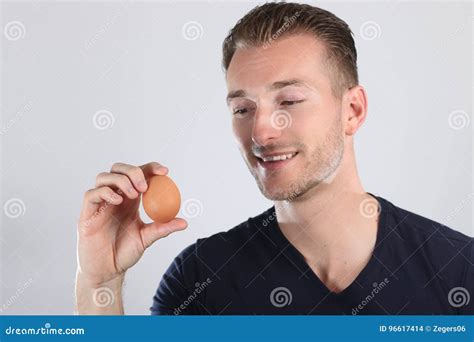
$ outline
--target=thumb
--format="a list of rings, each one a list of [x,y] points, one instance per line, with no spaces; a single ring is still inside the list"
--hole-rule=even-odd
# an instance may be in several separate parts
[[[188,226],[187,221],[181,218],[177,218],[165,223],[155,222],[149,223],[144,225],[140,232],[145,248],[147,248],[157,240],[163,238],[176,231],[184,230]]]

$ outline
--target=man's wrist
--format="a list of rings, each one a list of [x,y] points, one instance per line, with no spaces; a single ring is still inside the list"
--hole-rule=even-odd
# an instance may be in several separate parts
[[[90,279],[85,276],[78,271],[76,277],[76,301],[75,314],[120,315],[124,313],[122,298],[122,288],[125,274],[121,274],[110,280],[103,282],[97,282]]]
[[[86,287],[92,289],[96,289],[106,287],[113,289],[121,289],[124,283],[125,273],[118,274],[118,275],[111,279],[103,281],[96,280],[89,277],[84,274],[79,270],[77,270],[76,275],[76,282],[81,284],[81,286]]]

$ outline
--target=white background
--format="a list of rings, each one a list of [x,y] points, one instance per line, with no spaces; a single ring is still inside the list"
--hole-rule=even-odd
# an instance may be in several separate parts
[[[228,229],[270,207],[272,203],[263,198],[236,148],[230,127],[230,115],[225,103],[226,88],[221,67],[221,44],[229,29],[257,2],[212,3],[136,2],[3,2],[1,6],[1,205],[1,286],[0,309],[2,314],[73,314],[76,259],[76,224],[84,192],[94,186],[96,174],[108,170],[117,161],[138,165],[152,160],[164,163],[181,190],[183,201],[193,200],[197,209],[188,229],[157,242],[128,273],[125,288],[126,314],[148,314],[153,295],[164,271],[179,252],[198,238]],[[473,235],[472,138],[472,3],[434,2],[415,3],[399,2],[331,2],[316,3],[347,21],[354,33],[359,56],[360,83],[367,88],[369,100],[369,117],[356,137],[356,152],[360,174],[366,190],[387,199],[396,205],[445,224],[468,235]],[[101,110],[109,111],[114,122],[101,131],[93,115]],[[186,25],[194,25],[195,30],[186,31]]]

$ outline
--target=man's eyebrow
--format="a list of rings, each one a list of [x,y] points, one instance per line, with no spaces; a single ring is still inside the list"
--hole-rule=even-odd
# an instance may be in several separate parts
[[[274,82],[271,86],[270,84],[269,89],[271,90],[275,90],[283,88],[288,86],[295,85],[299,86],[303,86],[307,87],[306,83],[303,81],[299,79],[293,78],[295,79],[291,79]]]
[[[229,92],[226,99],[227,103],[229,103],[231,99],[239,97],[244,97],[246,94],[247,93],[243,90],[235,90],[237,91],[233,91]]]
[[[270,90],[276,90],[289,86],[293,85],[300,86],[304,86],[310,88],[304,81],[294,78],[296,79],[292,79],[277,81],[273,83],[268,87],[266,87]],[[243,90],[236,90],[228,93],[228,94],[226,99],[228,104],[229,103],[231,99],[239,97],[245,97],[247,93]]]

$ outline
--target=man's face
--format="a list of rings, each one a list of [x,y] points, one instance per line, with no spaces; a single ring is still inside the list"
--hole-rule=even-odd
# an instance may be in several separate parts
[[[229,93],[228,102],[232,117],[233,130],[241,153],[251,173],[254,177],[263,195],[271,200],[293,200],[325,181],[337,168],[342,158],[344,150],[344,135],[341,111],[341,100],[336,98],[332,92],[330,74],[324,61],[325,57],[324,46],[312,36],[305,34],[299,34],[279,38],[266,47],[258,47],[237,49],[228,68],[226,77]]]

